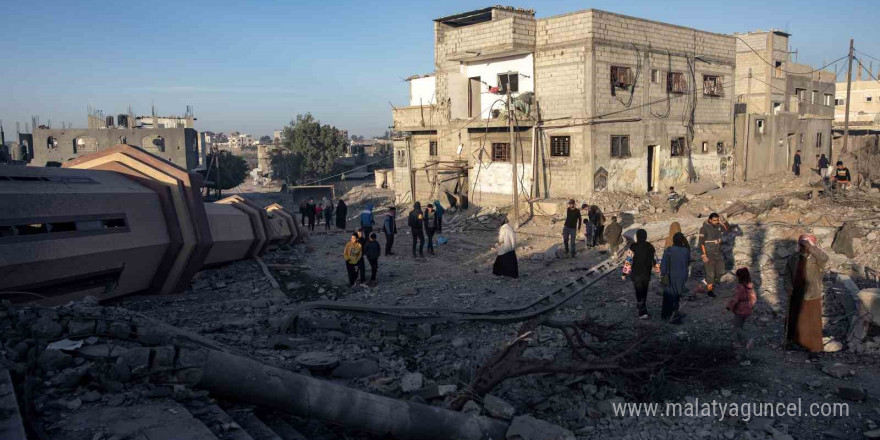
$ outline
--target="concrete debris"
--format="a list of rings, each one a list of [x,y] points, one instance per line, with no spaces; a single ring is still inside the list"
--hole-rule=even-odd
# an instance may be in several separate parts
[[[844,364],[840,363],[835,363],[832,365],[821,368],[823,372],[828,375],[839,379],[855,374],[853,370],[848,366]]]
[[[423,375],[420,373],[406,373],[401,380],[401,389],[404,393],[408,393],[422,388],[424,379]]]
[[[343,361],[331,372],[332,376],[347,379],[351,379],[370,376],[379,372],[380,370],[378,363],[374,360],[370,359],[360,359],[362,360],[348,361]]]
[[[487,393],[483,401],[483,406],[485,410],[490,416],[508,420],[512,418],[516,411],[514,407],[502,399]]]
[[[575,440],[575,436],[573,432],[553,424],[535,418],[531,416],[521,416],[514,418],[509,428],[506,433],[506,440]]]

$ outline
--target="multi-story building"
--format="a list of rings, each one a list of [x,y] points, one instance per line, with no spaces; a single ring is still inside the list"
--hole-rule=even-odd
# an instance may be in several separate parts
[[[835,73],[790,61],[789,40],[790,34],[776,30],[751,32],[736,35],[736,142],[734,171],[736,178],[752,178],[790,170],[795,152],[801,150],[805,167],[814,163],[814,155],[825,154],[831,156],[831,129],[834,113]]]
[[[863,128],[867,127],[880,128],[880,81],[873,78],[880,78],[880,71],[873,77],[863,78],[863,71],[870,71],[859,62],[854,62],[854,69],[856,69],[856,78],[851,83],[849,118],[850,126]],[[846,92],[847,88],[845,74],[842,82],[836,82],[834,104],[834,126],[843,128],[845,117]]]
[[[729,147],[732,143],[733,80],[736,52],[735,37],[590,9],[536,20],[532,10],[491,7],[434,20],[434,73],[410,78],[410,106],[393,109],[394,131],[403,134],[394,141],[395,186],[399,200],[413,200],[433,199],[442,194],[466,196],[477,205],[510,203],[514,190],[523,198],[585,198],[590,192],[607,190],[646,193],[697,180],[722,181]],[[512,122],[508,124],[507,91],[514,107]],[[514,160],[518,169],[516,187],[512,178]]]

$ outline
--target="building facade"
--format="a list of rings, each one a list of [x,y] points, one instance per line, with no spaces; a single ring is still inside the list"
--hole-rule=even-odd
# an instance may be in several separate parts
[[[467,198],[476,205],[510,204],[514,190],[523,198],[583,198],[593,191],[622,191],[642,194],[697,180],[723,181],[732,140],[733,82],[736,46],[733,37],[591,9],[537,20],[533,11],[501,7],[492,7],[434,20],[435,70],[431,75],[410,77],[410,106],[393,109],[394,131],[402,134],[394,142],[395,187],[399,201]],[[508,90],[511,97],[512,123],[507,102]],[[517,184],[513,179],[515,154]]]
[[[764,176],[791,170],[795,151],[801,150],[804,167],[815,166],[815,155],[825,154],[831,157],[831,131],[834,114],[835,73],[790,61],[789,33],[772,30],[737,34],[736,85],[736,132],[734,174],[738,180]]]

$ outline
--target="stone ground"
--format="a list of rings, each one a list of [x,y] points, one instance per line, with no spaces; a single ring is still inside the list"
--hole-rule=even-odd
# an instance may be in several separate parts
[[[695,302],[683,302],[684,323],[676,327],[658,320],[661,299],[656,278],[647,302],[652,319],[637,320],[632,285],[614,272],[554,313],[559,317],[615,324],[623,337],[649,336],[653,345],[717,347],[724,354],[705,362],[706,374],[686,380],[662,381],[652,396],[636,395],[622,377],[605,373],[586,375],[541,374],[508,379],[483,400],[466,405],[464,410],[531,423],[526,414],[571,431],[551,436],[526,435],[526,438],[641,439],[703,438],[716,439],[784,439],[861,438],[880,424],[880,339],[875,328],[863,353],[854,353],[845,346],[846,316],[839,298],[843,293],[833,274],[827,276],[823,316],[828,351],[811,363],[804,352],[781,350],[785,308],[778,272],[801,231],[814,231],[829,254],[834,228],[843,219],[868,218],[855,260],[834,254],[829,269],[852,276],[864,287],[871,285],[864,268],[877,267],[879,240],[871,236],[880,201],[874,193],[846,202],[788,200],[786,205],[756,216],[749,214],[730,218],[736,232],[726,239],[729,267],[751,266],[760,300],[746,327],[756,342],[751,350],[733,350],[732,316],[723,309],[733,290],[733,284],[722,285],[715,300],[700,294]],[[180,295],[126,297],[112,304],[199,334],[263,362],[305,374],[313,374],[296,360],[302,353],[328,352],[342,363],[323,379],[382,395],[441,405],[445,395],[466,385],[484,360],[515,337],[518,325],[468,324],[400,327],[372,319],[311,310],[293,333],[278,336],[278,329],[295,304],[317,300],[342,300],[364,304],[443,307],[478,307],[522,304],[549,292],[609,256],[601,249],[582,250],[575,259],[557,259],[562,223],[546,217],[533,217],[518,233],[519,280],[494,277],[491,273],[497,229],[496,210],[484,208],[479,214],[450,212],[444,222],[447,244],[437,246],[436,256],[413,260],[407,228],[401,226],[393,257],[381,257],[378,284],[349,288],[341,255],[349,233],[317,233],[310,236],[307,244],[273,250],[263,257],[282,286],[283,297],[276,295],[256,262],[243,261],[200,271],[189,290]],[[626,218],[628,228],[646,226],[659,250],[669,221],[678,220],[691,237],[705,215],[739,200],[755,201],[806,188],[809,178],[760,181],[689,196],[690,202],[674,215],[664,211],[663,195],[647,198],[601,195],[590,201]],[[805,409],[812,403],[846,403],[849,415],[830,417],[784,416],[739,418],[613,416],[612,402],[801,402]],[[366,434],[270,412],[263,418],[293,426],[310,439],[372,438]],[[540,328],[525,355],[547,359],[571,356],[560,333]],[[79,405],[69,403],[87,392],[79,390],[54,404],[64,420],[82,421],[81,412],[109,402],[111,392]],[[390,192],[355,185],[350,191],[349,214],[354,218],[363,203],[388,204]],[[153,388],[129,393],[122,404],[150,411],[156,400],[143,401]],[[218,422],[208,425],[218,438],[235,438],[236,424]],[[268,191],[244,190],[246,196],[267,204],[285,199]],[[696,262],[688,286],[694,290],[700,285],[701,265]],[[105,426],[100,435],[81,438],[112,438]],[[233,411],[235,402],[219,402]],[[613,350],[614,343],[598,346]]]

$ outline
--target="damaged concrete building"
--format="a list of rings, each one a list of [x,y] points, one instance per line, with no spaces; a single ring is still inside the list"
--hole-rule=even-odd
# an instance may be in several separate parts
[[[195,119],[188,108],[186,116],[134,116],[130,113],[104,117],[99,111],[88,115],[88,128],[82,129],[69,128],[55,129],[43,126],[33,129],[32,155],[29,164],[33,166],[57,165],[85,155],[105,150],[119,144],[133,145],[188,170],[195,169],[204,162],[204,152],[200,145],[198,133],[193,127]]]
[[[395,184],[398,200],[426,200],[447,194],[449,200],[470,198],[477,205],[511,203],[513,162],[517,164],[519,193],[528,199],[583,197],[593,191],[623,191],[642,194],[693,181],[723,181],[732,138],[733,93],[736,50],[735,37],[591,9],[536,20],[534,11],[496,6],[435,19],[435,73],[410,78],[410,106],[393,109],[394,131],[404,134],[395,141]],[[514,141],[512,146],[505,93],[512,95]]]
[[[790,34],[776,30],[737,34],[736,75],[736,132],[735,177],[740,180],[792,170],[794,152],[801,149],[804,166],[814,166],[815,155],[824,154],[831,158],[831,128],[834,116],[835,73],[792,62],[790,58],[789,43]]]

